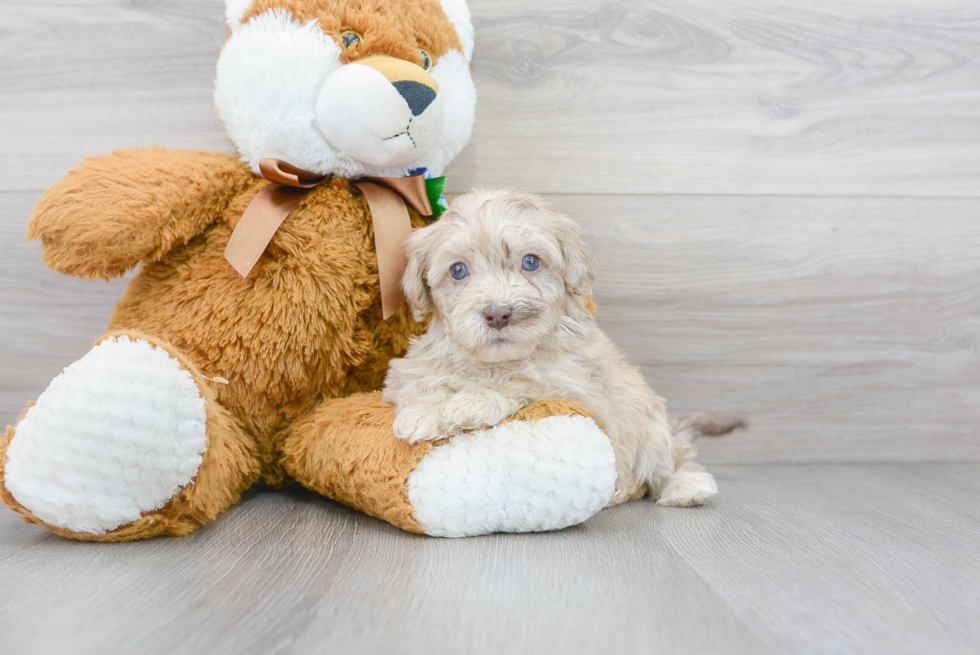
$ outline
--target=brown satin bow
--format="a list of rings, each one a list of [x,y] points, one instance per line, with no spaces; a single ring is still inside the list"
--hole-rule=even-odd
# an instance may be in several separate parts
[[[420,215],[431,216],[433,212],[422,174],[399,178],[365,177],[355,182],[366,198],[373,222],[384,318],[388,320],[405,302],[401,284],[407,261],[403,243],[412,229],[406,203],[411,205]],[[242,277],[247,277],[285,219],[301,202],[311,190],[329,180],[330,176],[317,175],[276,159],[264,159],[260,161],[260,174],[271,183],[260,190],[251,202],[234,229],[224,253],[225,257]]]

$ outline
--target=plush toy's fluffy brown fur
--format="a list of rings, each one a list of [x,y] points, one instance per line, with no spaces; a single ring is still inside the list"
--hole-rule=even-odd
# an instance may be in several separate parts
[[[89,278],[119,276],[142,260],[144,264],[116,307],[106,335],[139,337],[175,356],[192,374],[208,404],[208,448],[197,479],[164,508],[107,535],[75,535],[84,539],[116,540],[189,532],[238,500],[240,493],[260,477],[272,484],[283,483],[282,446],[294,423],[324,400],[380,388],[390,359],[406,350],[408,338],[422,329],[404,308],[388,321],[382,320],[372,223],[364,196],[346,180],[336,179],[314,190],[284,222],[245,285],[222,255],[232,230],[257,191],[267,183],[230,155],[154,148],[122,151],[88,159],[44,195],[32,216],[28,235],[43,242],[45,261],[56,270]],[[4,501],[29,516],[3,488]],[[353,410],[334,404],[341,417]],[[317,489],[319,480],[302,480]],[[296,470],[305,470],[294,456]],[[414,225],[423,221],[412,212]],[[10,427],[5,443],[15,435]]]
[[[160,148],[120,150],[108,156],[90,157],[44,194],[35,207],[27,231],[28,238],[42,240],[44,262],[56,271],[89,279],[107,278],[121,275],[141,261],[156,262],[174,247],[199,234],[222,215],[236,197],[257,184],[257,180],[247,165],[230,156],[204,151],[183,151]]]
[[[421,532],[407,497],[406,478],[433,444],[408,445],[391,434],[392,410],[374,391],[382,386],[389,359],[405,352],[410,337],[424,330],[404,307],[389,321],[382,320],[372,224],[364,196],[346,180],[336,179],[314,190],[285,221],[245,284],[222,256],[230,234],[254,195],[266,184],[234,157],[207,152],[151,148],[127,150],[90,158],[45,193],[31,217],[28,235],[43,242],[45,261],[55,270],[88,278],[117,277],[141,261],[145,262],[117,305],[105,337],[124,335],[143,339],[175,356],[192,375],[208,405],[208,448],[197,477],[167,505],[135,522],[100,536],[52,527],[57,533],[84,540],[121,541],[165,534],[184,535],[235,503],[243,491],[260,478],[279,485],[289,475],[306,486],[411,531]],[[517,419],[582,412],[559,401],[528,407]],[[0,498],[33,522],[44,523],[20,504],[0,484]],[[15,434],[11,426],[0,446],[0,481],[6,447]],[[414,225],[424,222],[412,212]]]
[[[423,331],[404,307],[389,321],[382,320],[372,223],[364,196],[346,180],[336,179],[315,189],[286,219],[245,284],[222,255],[232,230],[257,191],[267,184],[234,157],[213,153],[154,148],[127,150],[88,159],[43,196],[30,219],[29,237],[43,241],[45,261],[55,270],[88,278],[115,277],[144,261],[116,308],[104,338],[122,335],[142,339],[174,356],[190,373],[208,404],[207,449],[196,479],[162,508],[106,534],[79,533],[47,525],[62,536],[95,541],[124,541],[166,534],[182,535],[211,520],[238,500],[241,493],[259,479],[280,485],[288,475],[308,487],[413,532],[421,532],[407,496],[406,478],[433,444],[407,445],[391,433],[393,410],[372,391],[382,386],[389,359],[404,354],[410,337]],[[581,412],[563,402],[542,403],[517,416],[526,419]],[[32,522],[45,524],[22,505],[0,483],[0,499]],[[0,447],[0,481],[5,454],[15,429],[9,426]],[[412,211],[415,226],[424,222]]]
[[[374,54],[382,54],[410,61],[418,61],[417,47],[422,47],[432,56],[433,61],[450,49],[463,50],[456,31],[445,19],[445,15],[438,0],[425,0],[415,3],[395,3],[381,0],[256,0],[242,18],[243,22],[270,9],[279,8],[288,10],[302,22],[316,20],[324,32],[339,40],[341,32],[352,30],[363,36],[361,43],[350,48],[341,55],[341,62]],[[405,39],[410,34],[415,40]]]
[[[258,443],[265,481],[275,484],[283,479],[278,453],[286,428],[321,400],[377,389],[383,381],[389,359],[405,351],[408,338],[421,330],[405,308],[389,321],[382,321],[372,223],[364,196],[346,180],[336,179],[314,190],[285,220],[245,284],[222,255],[231,233],[253,196],[266,184],[229,155],[144,148],[91,158],[46,192],[30,220],[29,235],[45,243],[45,259],[54,269],[87,277],[117,276],[143,259],[146,263],[127,288],[110,321],[109,332],[148,334],[195,365],[204,378],[224,378],[228,384],[210,384],[215,398]],[[415,225],[423,223],[413,212]]]

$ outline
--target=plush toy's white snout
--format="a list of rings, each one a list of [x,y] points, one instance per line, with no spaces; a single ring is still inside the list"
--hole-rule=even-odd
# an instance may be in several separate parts
[[[443,124],[443,104],[436,81],[420,67],[407,61],[379,55],[364,58],[340,67],[329,76],[320,91],[316,103],[317,126],[330,145],[371,166],[380,167],[399,166],[418,159],[440,138]]]

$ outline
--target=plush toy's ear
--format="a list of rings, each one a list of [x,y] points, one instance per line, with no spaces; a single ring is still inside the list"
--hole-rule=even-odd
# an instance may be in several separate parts
[[[402,281],[402,285],[406,300],[411,310],[414,319],[419,322],[423,321],[433,310],[431,294],[426,278],[431,254],[437,238],[436,234],[439,223],[415,229],[406,242],[407,264]]]
[[[233,31],[240,27],[242,17],[251,5],[253,0],[226,0],[226,11],[225,16],[228,27]]]
[[[564,261],[564,275],[566,288],[572,295],[586,296],[592,293],[591,289],[597,265],[597,261],[585,243],[580,237],[577,224],[567,217],[555,211],[556,221],[556,234]]]
[[[465,0],[440,0],[442,8],[445,13],[454,27],[463,47],[463,53],[467,61],[471,61],[474,44],[474,29],[472,23],[470,10]]]

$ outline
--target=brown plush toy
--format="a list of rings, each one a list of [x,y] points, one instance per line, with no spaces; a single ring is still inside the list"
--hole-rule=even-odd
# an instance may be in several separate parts
[[[553,529],[581,522],[606,505],[612,495],[616,469],[609,440],[581,411],[562,401],[538,403],[499,427],[411,447],[391,433],[393,412],[378,396],[389,359],[405,352],[409,338],[423,329],[398,302],[399,242],[409,228],[429,221],[404,203],[435,214],[441,201],[422,178],[439,176],[470,136],[476,97],[469,71],[474,35],[464,0],[228,0],[226,18],[231,31],[217,64],[215,103],[239,156],[155,148],[126,150],[88,159],[42,196],[31,218],[27,236],[42,241],[46,263],[59,272],[91,279],[113,277],[140,266],[94,349],[59,375],[0,442],[0,498],[27,519],[75,540],[119,541],[187,533],[215,518],[259,479],[277,486],[291,480],[413,532],[450,536]]]

